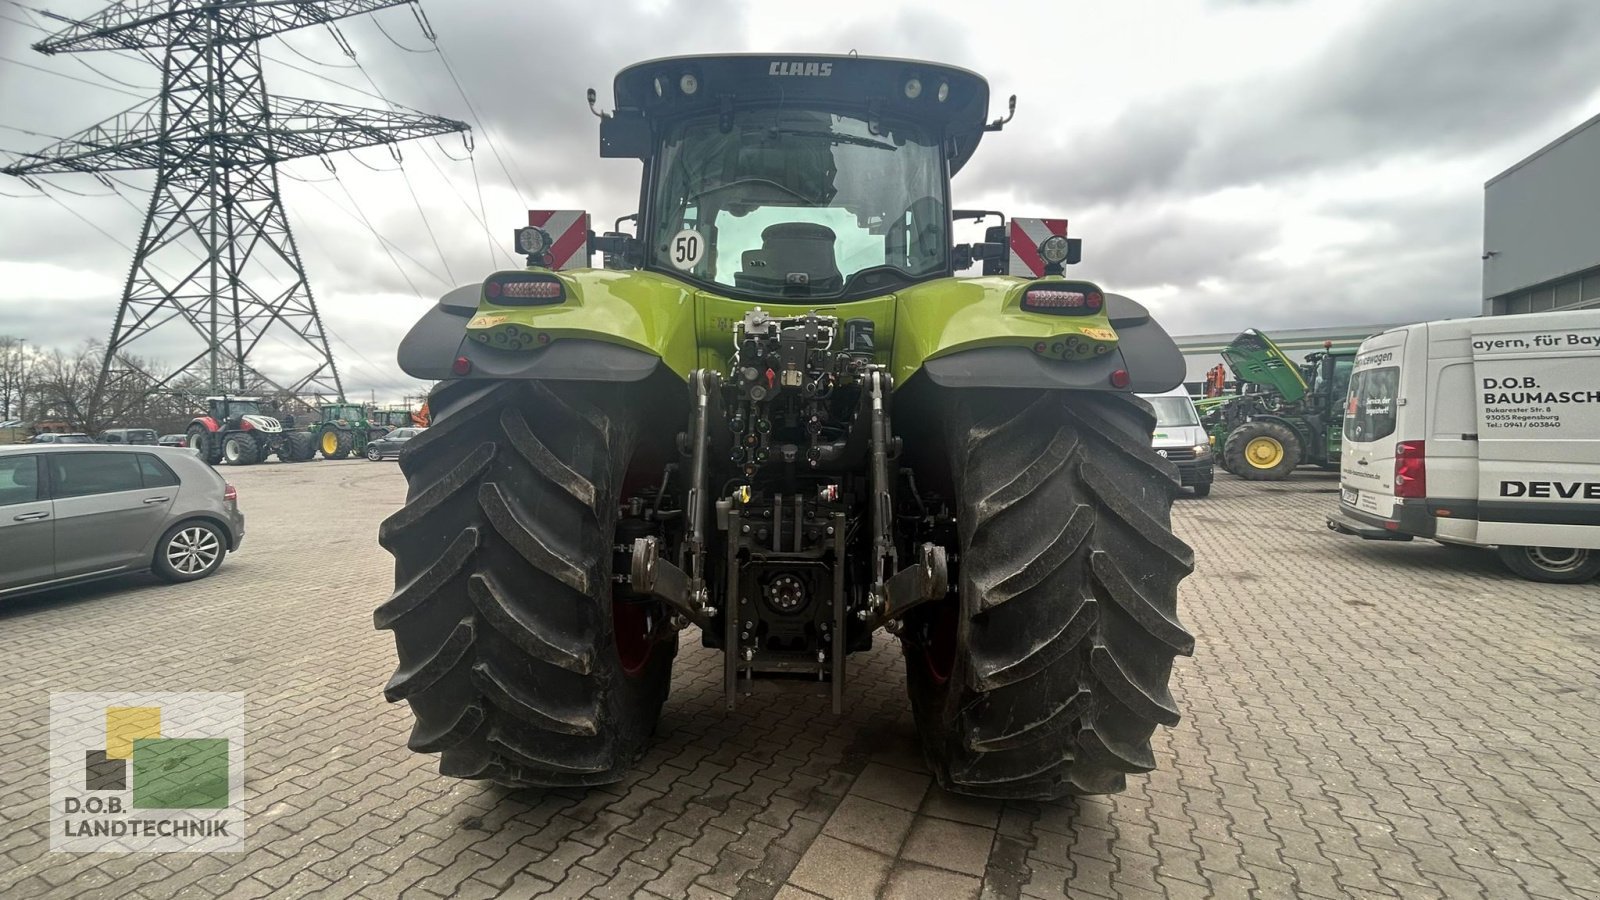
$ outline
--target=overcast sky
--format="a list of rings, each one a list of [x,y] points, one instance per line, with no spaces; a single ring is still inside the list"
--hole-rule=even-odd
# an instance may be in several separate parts
[[[467,94],[465,100],[405,6],[338,25],[380,92],[395,102],[475,124],[472,161],[458,136],[404,145],[401,171],[383,147],[332,157],[339,180],[316,158],[283,165],[283,194],[313,288],[350,393],[393,400],[418,387],[393,366],[395,343],[438,294],[511,260],[500,247],[527,207],[589,209],[599,231],[636,206],[639,163],[597,158],[597,123],[583,103],[590,85],[609,109],[611,76],[632,61],[682,53],[785,51],[921,57],[975,69],[990,80],[995,116],[1010,93],[1020,96],[1015,122],[985,142],[955,183],[956,204],[1034,216],[1066,216],[1086,247],[1078,273],[1148,303],[1174,334],[1405,321],[1476,314],[1480,308],[1482,182],[1600,110],[1600,4],[1587,0],[1048,0],[1028,3],[840,2],[425,0],[423,5]],[[87,174],[46,179],[48,196],[0,175],[0,331],[47,346],[108,337],[152,176],[124,172],[115,194]],[[28,46],[45,35],[31,6],[84,18],[105,5],[101,0],[0,0],[0,148],[31,152],[151,96],[160,73],[125,54],[40,55]],[[281,95],[383,106],[327,29],[308,29],[262,43],[270,88]],[[263,343],[257,365],[278,376],[296,369],[297,350],[275,337]],[[160,358],[184,349],[157,331],[129,349]],[[475,170],[495,248],[479,223]]]

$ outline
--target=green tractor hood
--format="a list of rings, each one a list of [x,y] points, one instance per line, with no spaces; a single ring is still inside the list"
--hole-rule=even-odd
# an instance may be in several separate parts
[[[1246,329],[1220,352],[1237,382],[1263,385],[1276,389],[1287,402],[1296,402],[1306,395],[1308,387],[1298,368],[1277,346],[1268,336],[1254,329]]]

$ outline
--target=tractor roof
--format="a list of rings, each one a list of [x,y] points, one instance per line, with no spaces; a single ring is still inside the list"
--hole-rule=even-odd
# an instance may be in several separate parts
[[[613,85],[618,110],[638,111],[653,119],[676,119],[688,116],[788,105],[870,116],[875,114],[915,121],[955,141],[950,170],[957,171],[974,152],[985,127],[989,91],[987,83],[979,74],[957,67],[915,60],[847,55],[733,54],[672,57],[642,62],[620,71]],[[692,84],[692,93],[682,90]]]

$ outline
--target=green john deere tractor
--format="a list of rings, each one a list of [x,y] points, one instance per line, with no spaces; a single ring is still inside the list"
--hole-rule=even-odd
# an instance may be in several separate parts
[[[412,439],[400,464],[410,484],[406,506],[383,523],[379,540],[395,557],[395,590],[374,617],[395,638],[399,662],[384,695],[412,706],[411,749],[439,754],[442,773],[515,785],[590,785],[617,781],[644,749],[666,698],[681,634],[722,652],[725,701],[732,709],[754,678],[789,675],[826,683],[836,712],[850,703],[847,657],[871,648],[880,628],[901,644],[913,713],[930,766],[947,789],[991,797],[1042,798],[1122,790],[1126,775],[1152,769],[1151,733],[1180,719],[1168,683],[1174,657],[1194,648],[1176,613],[1176,586],[1192,569],[1192,551],[1169,528],[1177,471],[1150,448],[1154,416],[1134,392],[1165,392],[1185,374],[1180,351],[1142,305],[1061,272],[1080,255],[1062,220],[1002,219],[979,243],[955,243],[952,221],[1000,214],[950,209],[950,178],[1006,119],[987,122],[988,84],[971,72],[928,62],[836,56],[735,56],[662,59],[624,69],[615,80],[616,111],[600,117],[601,156],[645,161],[636,235],[591,233],[581,211],[534,211],[515,239],[530,263],[446,294],[401,342],[399,364],[414,377],[440,382],[430,397],[431,428]],[[977,259],[984,276],[956,278]]]
[[[1296,365],[1264,333],[1247,328],[1221,352],[1241,391],[1237,394],[1197,401],[1217,455],[1226,471],[1252,481],[1284,480],[1301,464],[1311,464],[1330,470],[1338,469],[1342,437],[1342,411],[1356,348],[1326,349],[1308,354],[1304,363]]]
[[[343,459],[364,453],[368,442],[384,435],[388,429],[369,421],[367,409],[362,405],[342,402],[320,405],[319,410],[319,421],[309,426],[313,448],[326,459]]]

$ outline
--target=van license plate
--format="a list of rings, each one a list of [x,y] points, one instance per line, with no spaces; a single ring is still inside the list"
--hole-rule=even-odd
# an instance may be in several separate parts
[[[1359,493],[1358,489],[1343,488],[1341,491],[1341,499],[1343,503],[1353,506],[1358,505]]]

